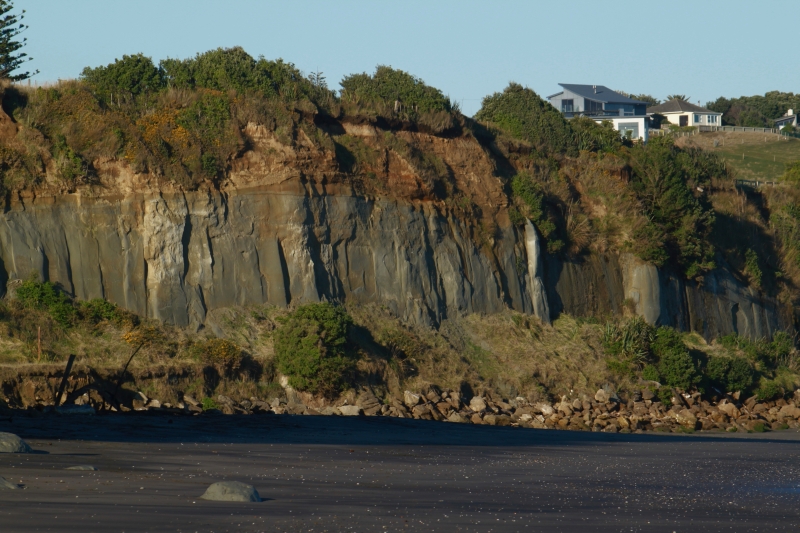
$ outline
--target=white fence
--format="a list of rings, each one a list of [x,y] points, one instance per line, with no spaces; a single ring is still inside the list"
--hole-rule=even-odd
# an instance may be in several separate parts
[[[780,130],[775,128],[762,128],[750,127],[728,126],[702,126],[697,126],[700,132],[727,131],[742,132],[771,133],[778,134]]]

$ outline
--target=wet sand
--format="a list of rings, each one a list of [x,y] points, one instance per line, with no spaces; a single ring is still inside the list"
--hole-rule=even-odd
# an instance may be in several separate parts
[[[15,417],[0,420],[0,431],[14,432],[27,440],[38,453],[19,455],[0,454],[0,476],[26,486],[22,491],[0,491],[0,531],[107,532],[268,532],[517,531],[770,531],[796,529],[800,524],[800,433],[792,430],[761,434],[627,435],[463,425],[402,419],[293,416],[172,416],[146,413],[120,415]],[[233,479],[254,485],[265,501],[258,503],[221,503],[197,499],[210,483]],[[74,465],[93,465],[98,471],[64,470]]]

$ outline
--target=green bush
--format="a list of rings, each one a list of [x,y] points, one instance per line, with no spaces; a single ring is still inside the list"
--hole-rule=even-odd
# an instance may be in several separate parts
[[[422,80],[406,72],[383,65],[379,65],[372,76],[366,73],[354,74],[347,76],[340,82],[342,98],[361,102],[383,102],[391,104],[398,100],[405,108],[407,112],[412,114],[441,111],[450,112],[453,108],[449,98],[445,96],[439,89],[429,86]]]
[[[772,380],[763,380],[760,385],[756,391],[756,395],[757,395],[759,399],[764,401],[771,400],[783,393],[783,391],[779,384]]]
[[[718,342],[732,354],[734,355],[740,352],[749,360],[754,363],[760,363],[769,368],[774,368],[782,358],[786,357],[794,348],[794,342],[791,336],[782,331],[778,331],[774,336],[772,341],[769,342],[764,339],[753,341],[747,338],[737,334],[730,334],[719,338]]]
[[[203,411],[214,410],[220,409],[218,405],[215,400],[209,397],[206,397],[202,399],[201,403]]]
[[[25,308],[47,311],[53,319],[63,327],[68,327],[73,323],[76,313],[75,308],[69,296],[49,281],[45,282],[40,282],[34,278],[28,278],[16,289],[16,298]]]
[[[159,62],[167,83],[171,86],[190,89],[201,88],[223,92],[234,91],[241,93],[252,91],[271,98],[280,97],[286,100],[314,99],[314,95],[319,95],[319,88],[303,76],[295,66],[282,60],[271,61],[261,57],[256,60],[240,47],[211,50],[187,59],[167,59]],[[328,91],[324,91],[328,97],[333,95]]]
[[[643,368],[642,373],[642,378],[646,380],[660,382],[661,377],[658,371],[657,367],[651,364],[648,364]]]
[[[688,390],[699,382],[699,377],[695,361],[683,343],[680,333],[671,328],[663,326],[657,329],[651,348],[652,352],[658,360],[658,370],[666,385],[684,390]]]
[[[80,77],[88,84],[96,95],[103,101],[110,102],[113,93],[116,102],[120,101],[122,97],[129,96],[135,97],[146,93],[160,91],[165,85],[164,74],[160,68],[155,66],[150,58],[140,54],[130,55],[125,55],[111,64],[94,68],[87,67],[83,69]]]
[[[546,241],[548,252],[555,253],[563,247],[563,240],[554,238],[557,227],[548,217],[543,204],[543,193],[540,185],[529,173],[518,173],[512,179],[511,184],[512,192],[521,202],[521,208],[524,213],[522,220],[524,224],[524,217],[530,219],[539,232]],[[512,220],[516,215],[512,215]]]
[[[544,154],[555,153],[565,153],[570,150],[574,150],[573,134],[567,122],[558,110],[532,90],[513,82],[501,93],[495,93],[483,99],[481,108],[475,116],[476,121],[489,122],[507,131],[514,137],[529,142]]]
[[[745,254],[745,271],[749,276],[755,286],[760,286],[762,279],[762,271],[759,265],[758,256],[754,250],[748,249]]]
[[[330,303],[306,304],[280,320],[281,324],[275,334],[275,360],[278,371],[287,376],[292,387],[302,390],[331,397],[340,392],[347,384],[348,375],[354,371],[354,360],[346,348],[347,335],[353,320],[343,308]]]
[[[102,321],[107,321],[115,324],[119,324],[128,317],[128,313],[122,310],[116,305],[103,299],[99,298],[80,302],[79,307],[80,314],[83,319],[93,323],[98,323]]]
[[[755,377],[755,371],[752,366],[746,359],[739,357],[730,358],[726,357],[711,357],[708,362],[705,371],[707,377],[713,384],[727,392],[742,391],[746,391],[750,389]]]
[[[660,402],[666,406],[671,406],[672,402],[671,402],[673,395],[673,391],[670,387],[662,386],[655,392]]]
[[[602,124],[598,124],[590,118],[586,117],[579,117],[572,119],[569,123],[573,137],[573,142],[579,151],[605,152],[614,153],[618,152],[625,143],[623,139],[610,121],[603,121]]]

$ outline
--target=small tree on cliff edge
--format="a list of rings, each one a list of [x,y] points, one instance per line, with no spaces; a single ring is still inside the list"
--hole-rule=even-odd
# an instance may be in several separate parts
[[[20,22],[24,17],[25,9],[19,15],[9,13],[14,7],[10,0],[0,0],[0,79],[6,79],[14,81],[22,81],[38,73],[40,71],[11,74],[23,64],[32,59],[24,53],[18,52],[26,43],[26,37],[19,41],[15,39],[28,27]]]

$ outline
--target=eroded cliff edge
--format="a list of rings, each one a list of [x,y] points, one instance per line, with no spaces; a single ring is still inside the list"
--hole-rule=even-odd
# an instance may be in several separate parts
[[[710,339],[734,331],[753,338],[770,337],[775,330],[791,328],[791,311],[738,280],[724,265],[697,283],[646,264],[628,254],[595,254],[573,262],[545,255],[544,261],[531,252],[535,229],[513,227],[505,211],[505,184],[489,151],[472,137],[448,138],[414,132],[391,133],[437,154],[445,164],[453,185],[476,203],[479,219],[431,197],[432,183],[400,153],[387,149],[378,177],[386,186],[384,194],[360,191],[358,186],[338,180],[334,154],[301,137],[294,147],[284,145],[262,127],[249,127],[250,148],[233,162],[230,177],[220,186],[208,184],[190,191],[133,172],[121,161],[97,161],[98,182],[62,192],[46,187],[10,195],[0,225],[0,247],[2,287],[35,273],[82,299],[103,297],[138,314],[197,329],[205,323],[208,311],[224,307],[269,304],[280,306],[323,300],[383,304],[408,323],[435,325],[450,317],[468,313],[494,313],[506,308],[553,319],[563,312],[579,316],[619,315],[628,310],[652,322],[695,331]],[[343,125],[350,135],[365,139],[387,134],[370,125]]]

